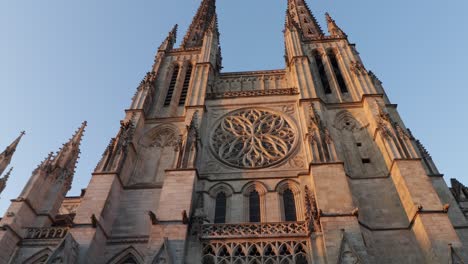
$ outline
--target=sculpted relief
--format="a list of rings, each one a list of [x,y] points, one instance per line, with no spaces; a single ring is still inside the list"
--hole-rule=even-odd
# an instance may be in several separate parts
[[[212,153],[221,161],[230,166],[246,169],[263,168],[272,166],[281,162],[291,153],[297,142],[296,129],[292,126],[292,122],[283,115],[267,109],[261,109],[247,108],[234,111],[221,118],[216,125],[210,139]]]

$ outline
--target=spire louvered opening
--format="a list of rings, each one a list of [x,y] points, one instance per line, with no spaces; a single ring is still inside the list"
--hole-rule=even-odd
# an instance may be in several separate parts
[[[186,72],[184,80],[183,86],[180,97],[179,102],[179,106],[181,106],[185,105],[185,104],[187,97],[188,92],[191,79],[192,72],[193,68],[192,65],[189,65]]]
[[[322,58],[322,56],[317,52],[316,51],[314,55],[318,70],[320,79],[324,90],[325,95],[326,94],[331,94],[332,92],[331,90],[329,81],[326,74],[325,67]]]
[[[331,65],[333,69],[339,88],[342,93],[348,93],[348,89],[345,81],[340,68],[338,62],[335,52],[331,51],[329,51],[328,54],[329,60],[330,58]]]
[[[164,104],[164,106],[169,106],[171,102],[175,87],[177,82],[177,78],[179,73],[179,66],[175,66],[173,72],[171,79],[166,96]]]

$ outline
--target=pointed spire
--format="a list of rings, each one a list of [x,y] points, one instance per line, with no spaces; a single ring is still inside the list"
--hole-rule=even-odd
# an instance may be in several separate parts
[[[334,19],[330,16],[328,12],[324,15],[326,15],[327,24],[328,26],[328,30],[330,34],[330,36],[334,37],[343,38],[343,37],[346,38],[347,36],[341,28],[337,26],[337,25]]]
[[[168,51],[173,49],[175,42],[176,44],[177,36],[178,26],[179,25],[175,24],[171,31],[168,34],[168,35],[164,41],[161,45],[158,50],[161,51]]]
[[[52,163],[52,166],[57,168],[58,167],[66,170],[71,173],[74,173],[75,166],[80,154],[80,147],[81,141],[88,122],[84,121],[79,129],[75,133],[71,139],[66,143],[63,146],[58,152]]]
[[[1,175],[10,163],[13,155],[15,152],[18,145],[25,133],[23,130],[18,137],[1,153],[0,154],[0,175]]]
[[[0,178],[0,195],[6,187],[6,184],[10,176],[13,169],[13,167],[10,168],[10,169],[3,178]]]
[[[307,4],[304,0],[288,0],[288,5],[286,17],[286,26],[294,25],[301,30],[304,38],[307,39],[313,39],[322,38],[324,34],[321,28],[316,19],[310,10]]]
[[[214,31],[218,34],[217,18],[216,11],[216,7],[215,0],[203,0],[189,28],[184,38],[181,46],[184,48],[188,48],[201,47],[202,45],[204,36],[207,31]]]

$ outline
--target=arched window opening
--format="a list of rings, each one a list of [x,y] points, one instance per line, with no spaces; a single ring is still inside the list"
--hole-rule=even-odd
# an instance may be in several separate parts
[[[138,264],[137,260],[136,259],[133,255],[129,255],[131,256],[126,257],[123,261],[119,262],[119,264]]]
[[[334,73],[340,90],[343,93],[348,93],[348,91],[345,80],[339,67],[338,61],[335,53],[331,51],[329,51],[328,54]]]
[[[175,87],[177,82],[177,78],[179,73],[179,67],[177,64],[174,68],[170,83],[168,89],[165,99],[164,104],[164,106],[169,106],[171,102]]]
[[[325,94],[330,94],[332,93],[328,79],[326,73],[322,57],[317,51],[315,54],[315,59],[318,69],[320,77],[320,78],[324,91]]]
[[[186,100],[190,83],[192,73],[192,69],[193,69],[192,65],[189,65],[187,69],[184,81],[183,86],[181,93],[179,102],[179,106],[181,106],[185,105]]]
[[[283,194],[283,203],[284,207],[285,221],[297,221],[296,208],[295,200],[293,192],[289,189],[286,189]]]
[[[34,264],[41,264],[46,263],[47,259],[48,259],[49,255],[45,255],[43,256],[34,262]]]
[[[260,212],[260,198],[259,193],[255,190],[251,192],[249,196],[249,221],[255,223],[257,223],[261,221]]]
[[[227,201],[225,192],[221,192],[217,195],[216,199],[215,212],[215,216],[214,223],[225,223],[226,221],[226,205]]]

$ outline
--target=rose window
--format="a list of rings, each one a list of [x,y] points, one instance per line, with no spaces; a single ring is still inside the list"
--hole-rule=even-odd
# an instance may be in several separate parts
[[[296,142],[295,131],[290,122],[282,115],[268,110],[258,109],[242,109],[233,112],[222,118],[216,126],[211,137],[211,143],[212,149],[218,158],[229,165],[241,168],[260,168],[274,165],[282,161],[292,150]]]

